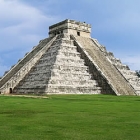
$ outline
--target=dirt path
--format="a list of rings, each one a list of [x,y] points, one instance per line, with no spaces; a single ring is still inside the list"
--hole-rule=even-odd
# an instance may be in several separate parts
[[[0,95],[1,96],[10,96],[21,97],[34,98],[41,98],[46,99],[50,97],[43,96],[39,96],[33,95],[35,96],[29,95],[17,95],[10,94],[6,95]]]

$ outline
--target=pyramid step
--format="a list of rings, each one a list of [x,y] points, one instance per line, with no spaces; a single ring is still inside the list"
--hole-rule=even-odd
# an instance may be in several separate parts
[[[71,67],[69,66],[74,67],[79,67],[79,68],[81,67],[85,67],[84,63],[78,63],[80,62],[75,60],[75,63],[73,60],[73,63],[70,59],[70,61],[68,60],[64,61],[58,60],[56,60],[54,65],[64,66],[67,67]],[[82,62],[82,61],[81,60],[81,62]]]
[[[53,86],[47,88],[49,89],[45,92],[49,94],[49,93],[52,94],[54,93],[54,94],[58,93],[56,94],[63,94],[63,93],[67,94],[65,93],[70,94],[87,94],[85,93],[92,94],[100,94],[101,92],[99,87],[76,87],[61,85],[62,86],[59,86],[55,87],[57,86],[53,87]]]
[[[69,59],[76,60],[81,60],[80,55],[72,56],[68,57],[68,56],[58,54],[56,58],[66,59],[69,60]],[[82,60],[83,60],[83,59],[82,58]]]
[[[25,79],[27,80],[22,80],[24,81],[20,82],[21,87],[24,82],[24,86],[35,86],[46,85],[47,83],[55,85],[60,85],[60,84],[64,85],[68,85],[79,86],[77,85],[82,86],[97,86],[97,82],[93,80],[87,80],[77,81],[77,79],[75,80],[74,78],[72,82],[72,80],[64,80],[66,79],[62,80],[58,79],[54,80],[51,79],[50,81],[46,79],[45,80],[43,79],[44,80],[40,79],[36,80],[32,79]]]
[[[74,41],[67,38],[59,38],[61,39],[56,39],[53,43],[52,45],[57,45],[55,44],[60,45],[62,44],[63,45],[67,44],[65,45],[74,45]]]
[[[90,86],[97,86],[97,82],[94,80],[80,80],[82,81],[75,79],[77,80],[73,79],[65,80],[66,79],[60,80],[62,79],[53,79],[55,80],[51,79],[49,82],[49,84],[54,84],[55,85],[59,84],[60,86],[60,84],[67,85],[72,85],[76,86],[80,85],[83,86],[81,85]]]
[[[84,66],[80,66],[74,65],[76,66],[69,66],[71,65],[67,66],[63,65],[54,64],[53,68],[55,69],[59,69],[60,70],[61,68],[61,71],[65,70],[69,69],[67,70],[76,71],[82,71],[80,72],[85,71],[88,69],[87,66],[83,65]]]
[[[69,71],[73,72],[80,71],[83,73],[84,73],[88,70],[87,66],[81,65],[77,66],[79,65],[73,66],[75,65],[67,65],[69,66],[64,65],[54,64],[53,66],[50,64],[38,64],[38,66],[34,68],[34,72],[35,70],[37,73],[37,68],[39,71],[39,68],[42,72],[43,68],[45,71],[45,67],[47,71],[48,71],[53,68],[55,70],[60,71],[58,70],[63,71]]]
[[[55,80],[69,80],[69,79],[73,81],[74,80],[86,80],[87,81],[91,79],[91,75],[89,74],[82,74],[78,75],[80,74],[70,73],[64,73],[62,74],[50,72],[48,73],[32,73],[28,75],[28,79],[27,77],[25,81],[24,79],[24,82],[29,81],[33,82],[31,81],[41,80],[46,80],[50,78],[50,75],[52,80],[54,79]]]
[[[61,45],[58,47],[62,50],[75,51],[77,51],[77,46],[65,44],[66,45]]]
[[[57,62],[61,62],[65,63],[63,62],[72,63],[80,63],[84,64],[84,60],[79,58],[77,59],[73,58],[75,57],[71,58],[66,58],[59,55],[58,54],[56,61],[56,62],[59,61]]]
[[[62,46],[56,45],[58,46],[54,45],[56,46],[51,46],[51,47],[48,52],[45,53],[48,55],[48,53],[52,53],[57,52],[59,51],[63,53],[64,52],[75,53],[77,51],[77,47],[75,46],[69,46],[65,45],[65,46],[60,45]]]
[[[38,87],[34,88],[36,87],[32,88],[28,88],[27,87],[23,88],[15,88],[13,91],[13,93],[20,94],[36,94],[34,93],[38,94],[36,93],[43,93],[41,94],[45,93],[45,89],[43,86],[42,88]]]
[[[16,88],[13,92],[13,93],[24,94],[30,94],[30,93],[32,94],[37,93],[35,94],[40,93],[45,94],[43,93],[50,94],[99,94],[101,93],[100,88],[91,88],[79,87],[75,88],[68,86],[70,87],[66,86],[68,87],[64,86],[60,86],[58,87],[52,88],[51,86],[51,89],[45,90],[45,88],[35,87],[37,88],[26,88],[28,87],[24,88],[18,88],[20,89]]]
[[[81,80],[87,80],[91,79],[92,75],[91,77],[91,74],[87,73],[77,73],[79,72],[76,73],[72,72],[74,73],[69,72],[71,73],[63,72],[59,72],[61,73],[55,72],[53,71],[51,74],[52,78],[51,76],[51,79],[68,79],[77,80],[75,79],[79,80],[83,79]]]
[[[72,80],[90,80],[91,78],[91,76],[90,75],[86,75],[82,74],[84,75],[80,75],[76,74],[78,75],[74,74],[68,73],[70,74],[58,74],[54,75],[56,74],[52,75],[52,78],[50,79],[61,80],[59,79],[63,80],[61,79],[67,80],[71,79]]]
[[[80,53],[78,52],[69,52],[65,51],[67,52],[63,51],[59,51],[58,54],[58,55],[69,56],[70,57],[75,56],[73,57],[79,56],[80,58]]]

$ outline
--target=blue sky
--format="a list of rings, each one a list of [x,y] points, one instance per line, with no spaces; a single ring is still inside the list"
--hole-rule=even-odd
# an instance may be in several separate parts
[[[130,69],[135,70],[140,70],[140,22],[140,10],[139,6],[140,4],[140,0],[79,0],[75,1],[71,0],[0,0],[0,76],[2,76],[5,71],[10,69],[12,65],[16,64],[19,59],[23,58],[24,54],[32,49],[32,47],[37,45],[40,40],[48,37],[48,27],[51,25],[66,19],[73,19],[78,21],[85,22],[91,24],[92,28],[92,32],[91,34],[92,38],[96,38],[100,44],[104,45],[108,50],[114,53],[115,57],[120,58],[123,63],[129,65]]]

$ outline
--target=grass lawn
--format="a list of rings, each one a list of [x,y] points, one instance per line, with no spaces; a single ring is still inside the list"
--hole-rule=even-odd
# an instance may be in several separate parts
[[[120,96],[98,95],[53,95],[46,99],[34,98],[16,97],[0,96],[0,140],[140,140],[140,97],[136,96]]]

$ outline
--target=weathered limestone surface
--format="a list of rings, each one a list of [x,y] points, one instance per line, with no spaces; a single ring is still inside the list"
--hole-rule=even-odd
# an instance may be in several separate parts
[[[91,27],[90,25],[83,22],[79,22],[72,20],[67,19],[59,23],[53,25],[49,27],[49,38],[40,41],[39,45],[33,48],[31,52],[26,54],[24,58],[18,61],[16,65],[11,67],[0,80],[0,93],[5,94],[11,93],[18,94],[30,94],[28,93],[37,94],[99,94],[103,94],[126,95],[140,95],[140,79],[136,75],[136,73],[129,70],[128,66],[122,64],[120,60],[115,58],[113,55],[113,53],[107,52],[105,47],[99,44],[97,40],[90,37]]]
[[[76,41],[80,43],[78,44],[86,51],[93,61],[98,67],[98,68],[101,72],[103,76],[107,79],[108,84],[110,84],[117,95],[135,95],[135,91],[134,90],[129,84],[126,80],[114,66],[113,64],[108,61],[106,57],[101,51],[97,45],[95,41],[90,38],[80,37],[81,36],[76,36]]]
[[[104,53],[106,56],[116,68],[117,69],[121,72],[121,73],[131,85],[135,90],[137,95],[140,95],[140,78],[137,76],[135,71],[131,71],[128,66],[121,63],[121,60],[114,57],[113,53],[109,52],[108,53],[105,49],[104,52]]]
[[[26,54],[24,58],[17,63],[14,67],[12,67],[10,71],[6,73],[0,81],[0,92],[4,94],[8,94],[9,92],[13,92],[9,90],[12,89],[20,82],[36,63],[40,58],[44,52],[44,51],[48,49],[53,41],[56,37],[55,36],[52,40],[52,38],[48,38],[41,41],[39,45],[33,48],[33,49],[30,53]]]
[[[75,35],[79,34],[80,36],[89,37],[90,37],[91,27],[91,25],[84,22],[78,22],[74,20],[70,20],[69,19],[65,20],[56,24],[53,25],[49,27],[49,36],[51,37],[57,34],[66,33]]]
[[[55,93],[60,94],[64,93],[67,94],[71,93],[72,94],[81,94],[85,93],[94,94],[98,94],[101,92],[100,88],[95,80],[91,78],[91,76],[88,72],[88,67],[84,65],[84,60],[80,58],[80,54],[81,53],[77,52],[77,48],[78,47],[74,46],[72,39],[71,41],[69,35],[62,34],[64,35],[58,35],[57,39],[54,41],[50,48],[46,51],[38,62],[26,76],[14,89],[14,93],[44,93],[51,94]]]

